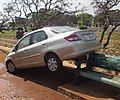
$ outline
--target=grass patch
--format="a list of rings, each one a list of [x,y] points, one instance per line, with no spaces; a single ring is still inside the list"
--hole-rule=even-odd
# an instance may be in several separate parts
[[[111,39],[116,40],[120,40],[120,32],[116,32],[118,33],[113,33],[111,37]]]
[[[5,38],[9,38],[14,39],[16,35],[16,30],[11,30],[7,31],[8,30],[4,31],[3,32],[5,33],[0,33],[0,37]]]
[[[108,34],[109,33],[105,33],[104,40],[103,38],[103,43],[101,45],[101,50],[100,48],[99,53],[102,53],[106,55],[113,55],[120,56],[120,32],[114,32],[111,36],[111,37],[110,41],[107,47],[106,48],[102,48],[104,43],[106,43],[107,38]],[[97,36],[100,40],[101,36],[101,33],[96,33]]]
[[[111,36],[111,40],[120,40],[120,32],[114,32]],[[97,33],[96,34],[99,39],[100,39],[101,35],[101,33],[99,32]],[[105,33],[104,39],[106,40],[108,35],[108,33]]]

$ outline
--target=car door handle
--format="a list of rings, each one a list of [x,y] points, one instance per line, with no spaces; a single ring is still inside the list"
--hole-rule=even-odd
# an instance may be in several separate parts
[[[27,52],[27,48],[26,50],[23,51]]]
[[[45,43],[41,45],[46,45],[46,43]]]

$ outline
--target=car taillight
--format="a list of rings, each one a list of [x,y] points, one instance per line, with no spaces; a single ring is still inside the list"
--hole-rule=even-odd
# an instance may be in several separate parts
[[[74,35],[70,35],[64,38],[66,40],[70,42],[76,41],[80,40],[78,36],[75,34]]]

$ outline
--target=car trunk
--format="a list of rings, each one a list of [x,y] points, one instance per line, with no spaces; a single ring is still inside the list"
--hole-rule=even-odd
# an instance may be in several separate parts
[[[95,40],[96,38],[96,36],[94,32],[90,31],[78,31],[73,33],[74,34],[76,34],[79,38],[81,40],[86,41],[84,42]]]

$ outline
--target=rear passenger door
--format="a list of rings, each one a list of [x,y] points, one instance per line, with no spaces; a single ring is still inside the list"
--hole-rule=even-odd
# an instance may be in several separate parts
[[[44,65],[44,55],[47,48],[46,39],[48,38],[47,34],[43,31],[39,31],[32,34],[31,43],[32,41],[31,49],[29,49],[30,59],[31,59],[31,63],[34,67],[34,65],[37,66]]]

